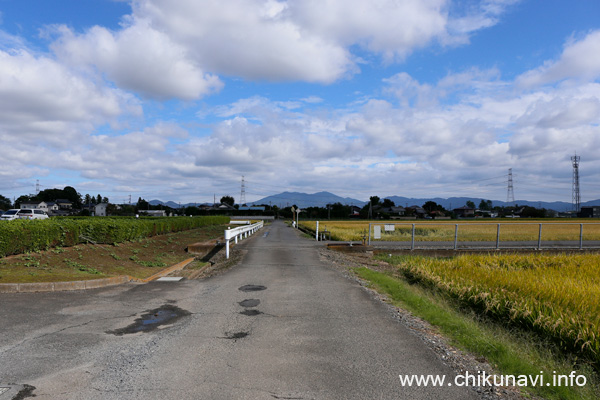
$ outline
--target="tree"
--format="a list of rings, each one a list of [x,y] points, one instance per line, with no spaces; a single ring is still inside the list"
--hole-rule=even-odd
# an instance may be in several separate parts
[[[475,203],[472,201],[470,200],[466,202],[466,207],[470,208],[475,209]]]
[[[138,212],[141,210],[148,210],[149,208],[149,203],[145,200],[140,197],[139,196],[138,201],[136,207],[136,212]]]
[[[103,203],[109,203],[109,198],[107,197],[103,197],[102,202]]]
[[[221,196],[220,202],[223,204],[227,204],[231,206],[234,206],[235,202],[234,198],[231,196],[223,196],[222,198]]]
[[[98,204],[102,203],[102,197],[99,193],[96,197],[96,204]]]
[[[479,205],[479,209],[482,210],[486,211],[490,211],[493,209],[493,205],[491,200],[484,200],[482,199]]]
[[[70,186],[67,186],[63,188],[63,197],[68,200],[72,202],[74,208],[80,208],[82,204],[82,198],[81,194],[77,192],[74,188]]]
[[[201,213],[199,208],[195,206],[189,206],[185,208],[184,215],[198,215]]]
[[[33,196],[26,195],[22,195],[16,199],[15,204],[14,203],[15,208],[19,208],[21,204],[27,202],[31,201],[32,197]]]
[[[380,197],[376,196],[371,196],[370,199],[370,203],[374,206],[378,205],[380,201]]]
[[[92,200],[91,201],[91,196],[88,194],[86,194],[84,198],[84,204],[88,205],[91,204]]]
[[[384,199],[382,203],[382,207],[386,208],[395,207],[395,203],[391,200],[386,198],[387,199]]]
[[[9,198],[6,197],[2,195],[0,195],[0,209],[5,210],[7,210],[11,208],[12,207],[12,203]]]
[[[435,202],[433,201],[427,201],[422,207],[429,213],[438,210],[442,211],[441,210],[442,207]]]

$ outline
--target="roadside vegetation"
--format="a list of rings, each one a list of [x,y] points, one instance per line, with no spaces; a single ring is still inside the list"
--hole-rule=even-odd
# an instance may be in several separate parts
[[[229,223],[229,217],[219,216],[206,216],[204,217],[172,217],[144,218],[122,217],[104,217],[100,218],[88,217],[76,217],[54,218],[43,220],[24,220],[2,221],[0,225],[0,257],[11,255],[41,251],[56,247],[67,247],[85,243],[104,244],[116,244],[134,240],[138,240],[166,233],[183,231],[201,227]]]
[[[185,250],[187,245],[221,237],[227,225],[214,223],[203,227],[159,234],[149,237],[142,237],[127,241],[104,243],[82,243],[71,246],[55,246],[45,250],[30,251],[20,254],[0,258],[0,283],[54,282],[59,281],[86,280],[124,275],[140,279],[146,278],[158,272],[162,269],[191,257]],[[37,221],[22,221],[28,223]],[[196,219],[187,217],[188,220]]]
[[[482,219],[480,220],[455,220],[446,222],[432,221],[401,221],[397,220],[387,221],[370,221],[371,223],[384,224],[395,224],[393,230],[387,231],[381,226],[382,241],[410,241],[412,236],[412,224],[415,224],[415,241],[453,241],[455,237],[455,225],[459,224],[458,233],[460,241],[495,241],[497,237],[497,224],[501,222],[500,241],[537,241],[539,234],[539,224],[543,222],[542,240],[551,241],[580,240],[580,224],[583,224],[583,240],[600,240],[600,223],[590,223],[589,219],[529,220],[516,220],[504,219],[500,220]],[[320,233],[326,230],[330,233],[332,240],[341,241],[362,241],[369,238],[369,221],[327,221],[320,221],[319,228]],[[300,227],[314,233],[316,229],[316,221],[300,221]]]
[[[586,387],[551,386],[527,388],[544,398],[561,399],[595,399],[599,397],[598,376],[600,369],[600,254],[545,255],[541,254],[496,254],[491,255],[465,255],[449,258],[439,258],[424,256],[376,256],[386,266],[380,271],[364,268],[355,269],[356,274],[369,282],[378,290],[387,294],[395,303],[436,326],[459,347],[484,356],[503,374],[534,375],[544,371],[544,382],[552,382],[552,372],[568,375],[572,370],[587,377]]]

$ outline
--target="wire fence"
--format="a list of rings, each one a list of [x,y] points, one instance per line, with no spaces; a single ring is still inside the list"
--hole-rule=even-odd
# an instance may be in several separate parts
[[[459,224],[443,223],[386,223],[369,223],[368,238],[368,245],[382,245],[384,241],[387,246],[398,246],[412,249],[419,248],[469,249],[494,249],[535,248],[539,250],[546,248],[589,249],[600,248],[600,223],[463,223]]]

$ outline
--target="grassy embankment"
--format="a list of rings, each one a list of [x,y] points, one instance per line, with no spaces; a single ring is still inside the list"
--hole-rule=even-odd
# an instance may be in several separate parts
[[[551,385],[526,389],[545,398],[560,399],[594,399],[600,396],[597,385],[600,366],[600,254],[559,255],[523,254],[489,255],[466,255],[444,259],[421,256],[382,256],[381,258],[392,265],[386,272],[378,272],[365,268],[357,269],[356,273],[380,291],[387,293],[393,301],[436,326],[458,346],[486,357],[502,374],[535,375],[544,370],[544,382],[552,382],[553,371],[567,375],[573,370],[587,377],[587,385],[582,388]]]
[[[127,275],[141,279],[146,278],[166,267],[184,260],[190,257],[185,248],[188,244],[204,241],[222,236],[228,218],[221,217],[205,219],[182,217],[178,221],[174,218],[155,219],[101,218],[93,218],[35,221],[3,221],[0,225],[0,249],[14,253],[21,250],[21,254],[0,257],[0,283],[16,283],[85,280],[122,275]],[[28,237],[19,240],[24,235]]]

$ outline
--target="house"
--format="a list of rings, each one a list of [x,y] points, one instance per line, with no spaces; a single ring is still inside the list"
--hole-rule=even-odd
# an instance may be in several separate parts
[[[57,199],[55,202],[61,210],[68,210],[72,209],[73,205],[74,204],[70,201],[66,199]]]
[[[453,211],[457,216],[459,218],[473,218],[475,214],[475,210],[476,209],[465,206],[462,207],[453,209]]]
[[[94,215],[97,216],[107,216],[107,209],[108,203],[99,203],[94,206]]]
[[[163,217],[167,216],[166,211],[164,210],[143,210],[145,211],[140,211],[140,213],[143,213],[153,217]]]
[[[221,204],[216,204],[213,206],[213,210],[224,211],[235,211],[236,209],[235,207],[226,203],[219,203]]]
[[[350,213],[349,217],[359,217],[360,215],[361,208],[357,206],[353,205],[351,205],[350,208]]]
[[[48,208],[47,212],[52,213],[57,211],[60,209],[59,205],[55,202],[48,202],[47,204],[47,208]]]
[[[20,208],[31,209],[40,209],[47,212],[48,210],[47,204],[44,202],[34,201],[30,201],[28,202],[24,202],[20,204]]]
[[[405,212],[406,214],[413,215],[419,218],[424,218],[427,213],[425,209],[420,206],[415,205],[407,207],[406,206]]]
[[[600,206],[589,206],[585,207],[581,207],[581,210],[577,217],[584,218],[600,218]]]
[[[59,205],[55,202],[45,202],[31,201],[27,202],[21,203],[20,208],[24,208],[39,209],[44,211],[50,215],[56,215],[58,210],[60,209]]]
[[[406,211],[404,207],[400,206],[393,206],[395,207],[390,207],[390,215],[397,216],[404,216]]]
[[[439,210],[434,210],[429,213],[429,216],[433,218],[434,219],[450,219],[450,217],[446,217],[445,213]]]
[[[238,210],[243,211],[265,211],[265,207],[263,206],[240,206]]]

